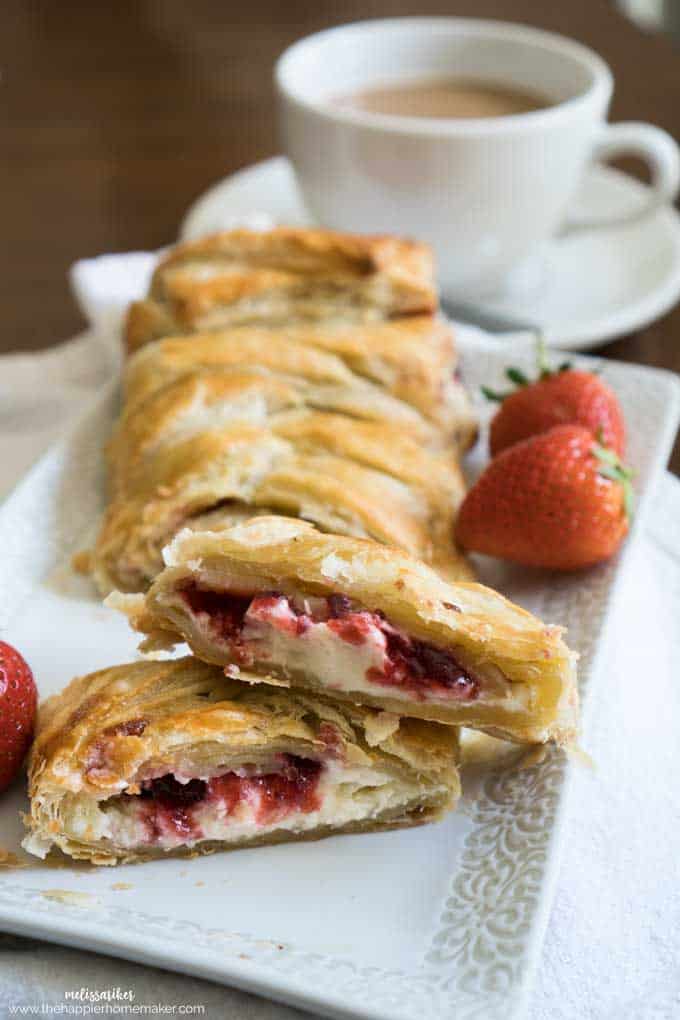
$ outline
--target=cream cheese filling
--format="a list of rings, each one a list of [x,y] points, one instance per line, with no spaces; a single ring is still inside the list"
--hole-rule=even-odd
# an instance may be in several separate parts
[[[366,680],[367,671],[373,669],[383,673],[386,662],[386,643],[384,635],[376,626],[368,628],[363,642],[357,645],[349,643],[333,632],[326,622],[315,622],[302,634],[296,635],[272,623],[247,617],[242,633],[242,642],[247,654],[252,653],[259,663],[278,663],[286,672],[299,673],[318,678],[326,688],[343,691],[358,690],[385,693],[385,686]],[[394,687],[389,692],[405,700],[412,700],[409,692]],[[275,611],[281,623],[281,612]]]
[[[89,843],[106,841],[121,849],[140,850],[151,846],[169,850],[181,846],[194,846],[203,841],[237,842],[281,831],[300,833],[329,825],[339,828],[352,822],[377,818],[384,813],[415,803],[422,794],[416,785],[367,767],[347,766],[331,761],[324,765],[316,790],[320,808],[310,811],[294,810],[279,820],[263,823],[257,821],[258,805],[256,800],[241,801],[232,812],[218,800],[206,800],[195,805],[191,813],[192,826],[201,832],[197,838],[183,837],[181,833],[168,831],[158,834],[152,842],[143,817],[148,801],[138,797],[123,795],[101,802],[91,801],[89,811],[74,811],[63,821],[68,838]]]
[[[481,681],[476,698],[457,697],[439,684],[419,685],[416,694],[410,685],[372,680],[371,675],[388,675],[390,663],[386,638],[379,626],[369,622],[370,614],[362,614],[365,620],[360,641],[348,641],[333,629],[334,622],[310,619],[302,629],[298,628],[298,619],[285,598],[263,610],[256,608],[247,610],[239,640],[239,653],[243,654],[246,664],[250,659],[262,668],[273,663],[286,675],[292,678],[298,675],[314,678],[321,687],[346,693],[354,692],[392,698],[407,703],[419,700],[445,705],[479,702],[485,704],[502,704],[506,711],[525,712],[530,705],[531,693],[526,685],[509,682],[494,666],[488,666],[493,673],[486,686],[482,671],[475,671]],[[214,639],[208,614],[197,613],[193,619],[208,641]]]

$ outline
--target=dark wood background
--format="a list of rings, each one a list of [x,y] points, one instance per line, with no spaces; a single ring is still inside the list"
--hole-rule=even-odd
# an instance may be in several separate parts
[[[617,83],[611,119],[652,121],[680,138],[680,50],[666,37],[642,32],[605,0],[569,0],[565,3],[536,0],[430,0],[426,8],[399,0],[346,0],[342,4],[324,0],[119,0],[110,4],[97,0],[4,0],[0,6],[1,92],[4,115],[0,185],[4,255],[0,273],[2,316],[0,351],[51,346],[83,326],[67,287],[66,270],[76,258],[106,251],[156,247],[174,240],[180,219],[194,198],[217,178],[278,151],[270,71],[276,56],[296,38],[329,25],[367,17],[423,13],[494,17],[530,23],[570,35],[596,48],[612,67]],[[604,349],[607,356],[680,370],[680,307],[651,326]],[[672,464],[680,472],[680,446]]]

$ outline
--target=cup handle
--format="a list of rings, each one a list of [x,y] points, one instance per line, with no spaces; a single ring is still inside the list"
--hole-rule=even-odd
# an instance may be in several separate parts
[[[642,122],[624,122],[612,125],[604,123],[594,143],[592,157],[593,161],[601,161],[626,155],[639,156],[649,165],[652,177],[648,199],[641,207],[622,213],[587,216],[571,216],[566,225],[568,230],[593,228],[635,221],[648,215],[660,206],[675,201],[680,187],[680,150],[674,139],[663,129]]]

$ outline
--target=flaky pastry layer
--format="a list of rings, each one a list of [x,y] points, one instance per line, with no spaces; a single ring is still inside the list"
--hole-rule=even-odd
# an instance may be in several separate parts
[[[424,564],[393,549],[375,543],[321,533],[306,522],[264,516],[219,532],[183,532],[165,552],[167,568],[155,581],[146,597],[112,600],[148,638],[146,647],[171,647],[185,639],[198,657],[221,665],[246,663],[248,670],[276,677],[296,689],[321,690],[341,700],[373,705],[399,714],[487,730],[517,741],[572,743],[576,736],[577,712],[574,657],[562,639],[560,627],[549,626],[488,588],[472,583],[447,583]],[[261,600],[248,606],[254,595]]]
[[[428,443],[452,444],[461,451],[469,446],[476,436],[476,421],[467,395],[457,376],[458,357],[453,332],[447,324],[428,316],[418,316],[404,320],[348,326],[331,322],[311,325],[295,324],[269,329],[250,327],[171,337],[141,351],[129,361],[125,374],[126,403],[131,408],[159,389],[197,372],[219,374],[256,371],[288,389],[285,398],[281,392],[279,398],[305,403],[323,410],[341,410],[356,417],[390,421],[417,431]]]
[[[126,323],[125,339],[128,350],[133,351],[151,340],[174,333],[251,323],[285,324],[290,322],[328,320],[352,322],[434,311],[437,305],[431,252],[426,246],[392,237],[347,235],[325,230],[278,227],[267,231],[231,230],[177,246],[160,263],[155,271],[148,299],[132,304]]]
[[[369,238],[316,230],[277,228],[271,231],[233,230],[173,249],[161,261],[152,280],[150,299],[157,309],[154,335],[166,337],[140,346],[125,370],[123,412],[109,444],[109,502],[91,560],[93,576],[101,591],[144,591],[162,567],[161,549],[183,527],[197,529],[205,519],[215,528],[252,517],[276,513],[312,521],[321,531],[375,540],[419,557],[450,579],[472,578],[472,569],[453,541],[455,516],[466,489],[456,455],[473,441],[477,429],[468,399],[457,375],[457,354],[452,329],[425,312],[431,312],[432,264],[427,248],[393,238]],[[284,292],[291,308],[282,318],[272,312]],[[346,301],[362,315],[336,314]],[[250,325],[238,325],[242,311]]]
[[[93,560],[95,577],[104,595],[113,589],[143,591],[162,567],[161,550],[181,526],[191,525],[193,518],[219,508],[255,515],[264,511],[304,516],[326,531],[374,539],[407,550],[453,578],[472,577],[471,567],[455,547],[453,536],[455,514],[466,489],[457,461],[451,454],[427,450],[390,427],[310,410],[275,413],[258,421],[254,412],[250,421],[211,420],[200,414],[194,416],[195,432],[184,419],[175,426],[167,419],[153,441],[133,440],[129,421],[117,432],[111,446],[112,497],[97,541]],[[150,436],[152,417],[139,426]]]
[[[30,809],[26,849],[43,857],[52,848],[99,865],[139,860],[170,853],[202,852],[285,840],[419,824],[438,818],[456,802],[459,792],[456,764],[459,743],[454,730],[356,706],[337,706],[325,698],[251,685],[225,676],[221,670],[189,657],[177,660],[129,663],[79,678],[43,705],[29,765]]]

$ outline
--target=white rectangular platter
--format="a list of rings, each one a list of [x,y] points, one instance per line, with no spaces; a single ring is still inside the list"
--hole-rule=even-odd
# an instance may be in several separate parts
[[[542,763],[523,770],[466,772],[461,809],[437,825],[400,832],[355,836],[109,869],[44,864],[0,873],[0,928],[153,964],[245,988],[328,1016],[415,1020],[512,1020],[522,1014],[547,920],[558,857],[562,811],[570,766],[564,755],[551,751]],[[102,449],[116,409],[115,393],[102,398],[67,440],[48,452],[0,510],[0,636],[17,646],[31,663],[42,697],[58,690],[74,676],[135,657],[135,641],[122,617],[100,605],[88,580],[71,573],[70,556],[90,542],[103,501]],[[570,576],[512,568],[484,568],[482,578],[550,621],[567,625],[569,643],[581,653],[580,680],[585,709],[592,681],[611,682],[602,666],[603,635],[656,479],[666,461],[678,423],[680,385],[673,375],[648,369],[578,357],[577,363],[597,364],[622,401],[629,429],[629,451],[640,497],[633,531],[620,556],[605,566]],[[504,344],[481,340],[464,344],[463,371],[471,390],[500,385],[509,350]],[[25,797],[20,785],[0,799],[0,847],[19,853]],[[531,371],[534,350],[512,351],[512,361]]]

